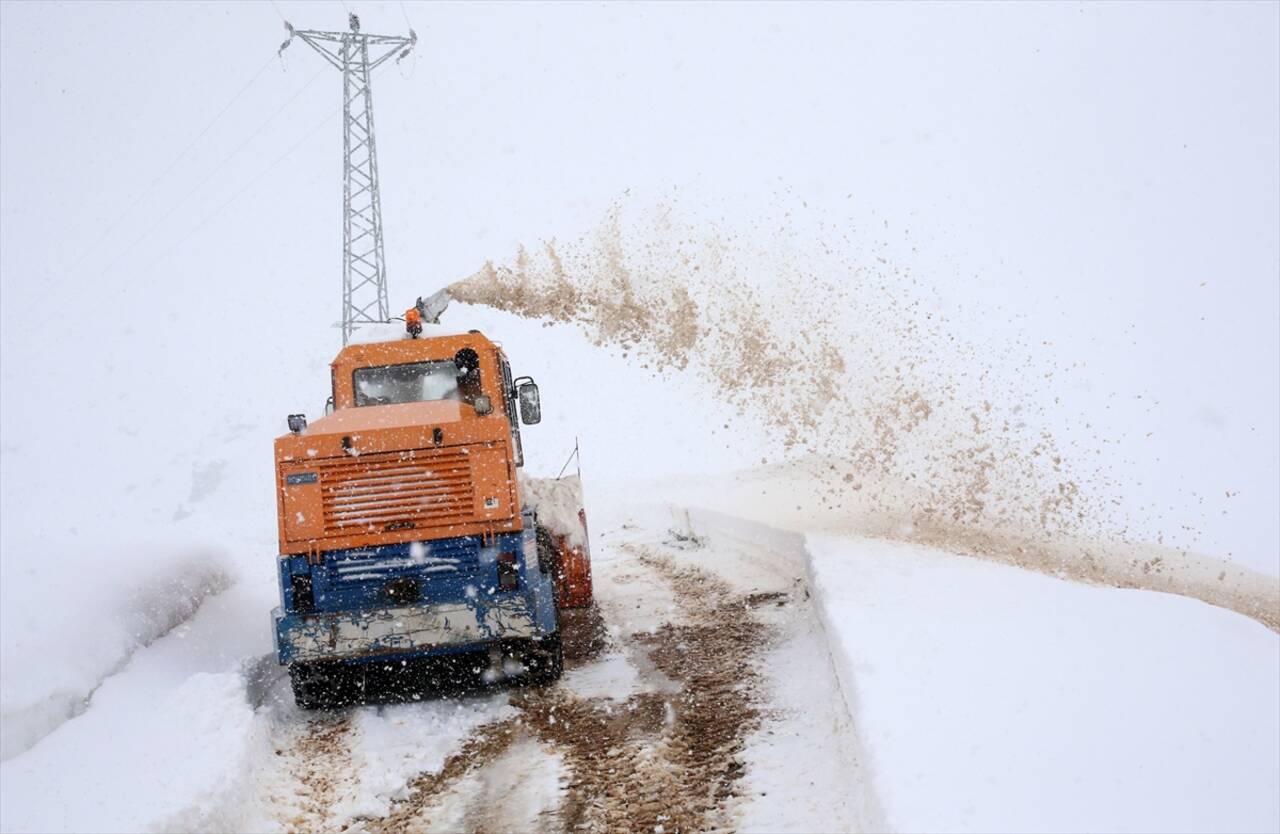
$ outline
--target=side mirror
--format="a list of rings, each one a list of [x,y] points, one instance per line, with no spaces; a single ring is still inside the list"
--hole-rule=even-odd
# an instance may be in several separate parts
[[[520,414],[522,422],[527,425],[538,424],[541,418],[539,391],[536,383],[530,380],[519,385],[517,390]]]
[[[289,431],[294,434],[300,434],[306,428],[307,424],[306,418],[304,414],[290,414],[287,418],[287,423]]]
[[[492,402],[489,396],[481,393],[474,398],[474,407],[477,415],[482,416],[490,414],[493,410]]]

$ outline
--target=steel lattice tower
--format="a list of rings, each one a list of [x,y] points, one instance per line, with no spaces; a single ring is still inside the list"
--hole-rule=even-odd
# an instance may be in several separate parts
[[[344,175],[343,314],[342,321],[343,345],[347,344],[355,328],[360,324],[389,321],[389,313],[371,85],[371,72],[390,58],[398,56],[397,61],[409,54],[418,39],[412,28],[408,37],[362,34],[358,16],[350,14],[350,32],[332,32],[295,29],[286,22],[289,37],[280,48],[281,53],[297,36],[343,73]]]

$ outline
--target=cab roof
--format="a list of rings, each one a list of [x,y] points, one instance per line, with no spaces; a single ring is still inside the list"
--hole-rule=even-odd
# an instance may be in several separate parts
[[[500,349],[498,345],[478,331],[472,331],[465,333],[402,339],[348,345],[340,351],[331,364],[336,374],[364,367],[432,360],[452,359],[459,350],[469,347],[479,352],[488,349]]]

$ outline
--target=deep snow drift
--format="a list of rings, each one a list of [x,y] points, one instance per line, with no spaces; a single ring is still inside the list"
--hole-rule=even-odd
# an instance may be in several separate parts
[[[995,564],[957,559],[947,553],[876,540],[811,536],[812,576],[848,697],[869,753],[876,789],[894,831],[1276,831],[1280,819],[1280,636],[1241,616],[1175,595],[1081,586]]]
[[[163,555],[158,562],[138,559],[131,554],[110,554],[109,558],[121,558],[121,566],[96,584],[68,582],[61,587],[59,603],[76,612],[76,617],[50,617],[47,600],[36,594],[6,595],[4,621],[9,625],[3,645],[6,674],[0,692],[0,761],[24,751],[59,724],[83,711],[101,683],[122,669],[133,654],[188,621],[209,597],[225,591],[232,582],[224,560],[217,553],[171,553],[162,547],[149,551]],[[34,570],[24,572],[33,582],[46,579],[42,574]],[[21,574],[8,581],[20,582]]]

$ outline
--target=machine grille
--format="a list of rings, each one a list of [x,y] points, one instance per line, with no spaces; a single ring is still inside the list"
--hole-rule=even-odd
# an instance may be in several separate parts
[[[319,467],[320,482],[326,536],[433,526],[466,520],[474,514],[470,455],[458,450],[430,450],[411,453],[365,455],[347,460],[327,461]]]

